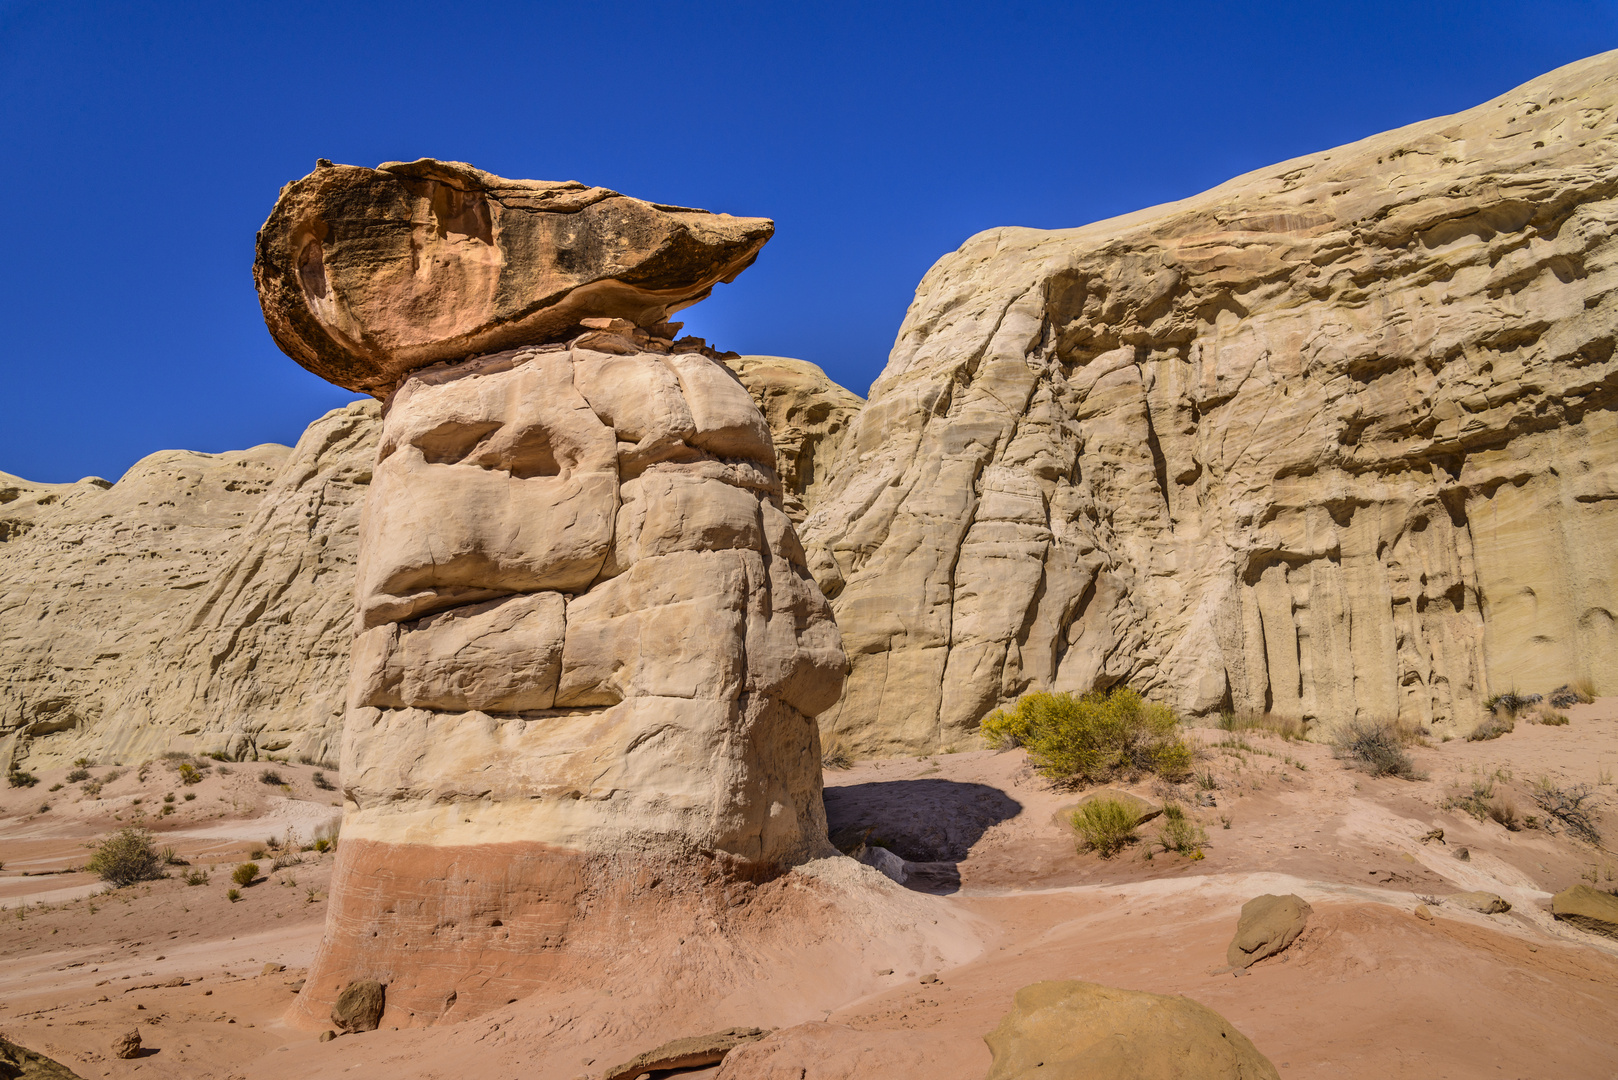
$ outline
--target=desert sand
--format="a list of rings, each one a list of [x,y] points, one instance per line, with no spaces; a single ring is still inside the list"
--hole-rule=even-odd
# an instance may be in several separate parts
[[[669,1038],[739,1026],[797,1029],[773,1036],[808,1075],[979,1078],[990,1066],[984,1041],[1022,985],[1073,977],[1128,989],[1187,995],[1227,1016],[1288,1077],[1610,1077],[1618,1062],[1618,942],[1575,930],[1549,916],[1549,895],[1583,879],[1612,889],[1618,857],[1554,827],[1509,829],[1446,804],[1491,780],[1497,806],[1513,800],[1519,821],[1534,813],[1533,783],[1589,784],[1610,820],[1618,762],[1618,698],[1572,708],[1567,727],[1521,725],[1498,740],[1437,742],[1411,751],[1426,780],[1373,779],[1344,767],[1324,745],[1199,727],[1198,779],[1171,790],[1159,780],[1125,786],[1151,800],[1176,793],[1208,833],[1203,859],[1150,850],[1155,825],[1112,860],[1083,852],[1055,813],[1077,796],[1035,774],[1020,749],[864,761],[825,774],[832,833],[867,830],[908,858],[912,890],[951,930],[936,963],[869,946],[857,978],[834,984],[811,964],[767,966],[746,998],[695,1010],[666,995],[654,1002],[616,1001],[582,983],[538,1008],[522,1000],[463,1023],[344,1036],[329,1042],[288,1020],[289,1005],[320,940],[332,856],[303,851],[300,863],[267,873],[234,904],[225,898],[230,868],[291,827],[305,844],[338,811],[307,765],[238,763],[187,789],[159,764],[109,784],[99,800],[81,799],[53,772],[1,796],[0,1033],[89,1077],[563,1077],[592,1076]],[[86,844],[172,792],[180,810],[147,821],[192,866],[171,868],[169,879],[106,894],[79,866]],[[1237,975],[1224,962],[1241,903],[1259,893],[1298,893],[1315,911],[1295,945]],[[783,899],[761,886],[736,906],[780,922],[779,959],[814,946],[813,909],[767,912]],[[1513,904],[1510,913],[1484,916],[1443,901],[1471,889],[1495,892]],[[666,946],[655,927],[625,927],[622,954]],[[113,1039],[134,1027],[142,1032],[143,1057],[112,1059]],[[180,874],[208,868],[208,884],[188,887]],[[856,1062],[853,1072],[814,1072],[836,1060]],[[288,790],[258,780],[266,767],[280,774]]]

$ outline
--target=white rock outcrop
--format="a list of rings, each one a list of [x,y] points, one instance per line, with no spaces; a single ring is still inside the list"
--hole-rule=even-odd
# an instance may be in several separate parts
[[[378,407],[369,401],[333,411],[310,425],[295,447],[268,445],[218,455],[166,450],[141,459],[115,485],[95,478],[61,486],[0,479],[0,638],[0,762],[58,763],[84,755],[102,763],[137,762],[171,749],[249,756],[272,752],[327,761],[336,757],[347,673],[357,526],[374,456]]]
[[[860,752],[922,751],[967,741],[982,715],[1032,687],[1081,691],[1126,682],[1193,715],[1226,708],[1335,721],[1360,715],[1470,727],[1490,692],[1590,679],[1600,693],[1618,692],[1618,585],[1612,573],[1618,492],[1618,266],[1618,53],[1566,66],[1481,106],[1251,173],[1193,198],[1072,230],[993,229],[936,263],[919,286],[891,356],[802,530],[816,576],[833,600],[853,668],[844,697],[820,722]]]

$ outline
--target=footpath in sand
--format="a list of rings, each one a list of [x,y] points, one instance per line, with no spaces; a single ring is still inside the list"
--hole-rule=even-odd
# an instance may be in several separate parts
[[[1373,779],[1344,768],[1324,746],[1199,728],[1198,778],[1174,788],[1149,781],[1129,787],[1146,798],[1178,797],[1208,834],[1200,860],[1160,850],[1155,821],[1140,828],[1140,841],[1111,860],[1080,851],[1058,812],[1078,797],[1035,776],[1020,750],[871,761],[825,774],[833,834],[868,833],[908,860],[909,884],[980,929],[971,960],[930,970],[869,956],[871,993],[827,1013],[798,1016],[772,1006],[768,992],[695,1016],[673,994],[664,1017],[692,1035],[734,1026],[803,1024],[792,1045],[807,1074],[978,1080],[991,1062],[983,1041],[1021,986],[1043,979],[1082,978],[1124,988],[1185,994],[1223,1013],[1290,1078],[1613,1077],[1618,1062],[1618,944],[1551,919],[1549,896],[1577,882],[1618,888],[1618,855],[1573,837],[1534,803],[1533,785],[1590,786],[1599,826],[1618,835],[1618,698],[1572,708],[1568,727],[1524,725],[1498,740],[1412,748],[1425,780]],[[230,868],[291,828],[305,844],[338,812],[307,766],[234,764],[184,788],[157,762],[141,782],[132,769],[92,800],[47,772],[37,787],[0,792],[0,1003],[0,1033],[89,1077],[586,1077],[657,1042],[613,1024],[564,1019],[527,1000],[455,1025],[351,1035],[326,1043],[282,1020],[320,936],[332,856],[303,851],[301,862],[271,871],[272,849],[259,859],[264,879],[227,901]],[[84,862],[84,843],[126,823],[138,808],[183,859],[168,879],[103,896],[88,875],[54,872]],[[1297,892],[1315,908],[1308,927],[1292,948],[1237,975],[1224,965],[1240,904],[1263,892]],[[1444,900],[1470,889],[1498,893],[1513,905],[1508,914],[1480,915]],[[132,1027],[141,1031],[144,1057],[115,1060],[111,1042]],[[1477,791],[1514,829],[1455,805]],[[772,976],[783,990],[810,974],[783,968]],[[187,885],[180,874],[211,867],[207,885]],[[835,1059],[854,1063],[842,1072],[815,1072]],[[266,766],[280,774],[284,787],[257,778]]]

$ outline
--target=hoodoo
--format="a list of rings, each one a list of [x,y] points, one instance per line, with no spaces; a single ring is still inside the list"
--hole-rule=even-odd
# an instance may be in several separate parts
[[[268,322],[289,354],[337,383],[389,392],[359,543],[353,664],[341,752],[346,811],[326,935],[300,1004],[316,1017],[355,979],[383,984],[390,1025],[459,1017],[533,989],[573,951],[602,947],[634,910],[673,912],[684,898],[768,879],[794,864],[827,853],[815,715],[837,700],[846,665],[837,630],[785,512],[770,432],[746,388],[695,339],[674,340],[665,315],[748,263],[770,231],[770,222],[664,208],[579,186],[504,181],[461,165],[423,162],[374,170],[328,167],[288,187],[260,234],[258,279]],[[287,252],[296,253],[303,271],[282,273]]]

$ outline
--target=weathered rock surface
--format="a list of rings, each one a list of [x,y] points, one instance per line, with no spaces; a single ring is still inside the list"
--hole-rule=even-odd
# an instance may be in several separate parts
[[[1555,686],[1585,676],[1604,694],[1618,690],[1618,578],[1610,574],[1618,488],[1618,293],[1618,53],[1566,66],[1477,108],[1257,171],[1183,201],[1071,230],[991,229],[939,261],[921,282],[892,354],[802,530],[816,577],[833,600],[853,666],[844,699],[820,721],[861,752],[928,750],[965,741],[984,714],[1031,688],[1082,690],[1126,682],[1193,715],[1223,708],[1338,721],[1358,715],[1470,728],[1491,690]]]
[[[133,1059],[139,1055],[142,1042],[141,1035],[138,1029],[133,1029],[115,1040],[111,1048],[114,1056],[120,1059]]]
[[[82,1080],[81,1076],[58,1062],[0,1037],[0,1074],[18,1080]],[[137,1047],[139,1042],[138,1032],[134,1032]]]
[[[1552,898],[1552,914],[1558,920],[1568,922],[1582,930],[1618,939],[1618,896],[1579,883],[1557,894]]]
[[[810,1022],[779,1030],[761,1040],[738,1048],[726,1057],[716,1080],[865,1080],[877,1077],[939,1075],[956,1063],[937,1050],[935,1040],[906,1032],[861,1030],[838,1024]]]
[[[1236,933],[1227,949],[1227,963],[1233,967],[1244,969],[1265,958],[1278,954],[1289,946],[1305,928],[1312,908],[1298,896],[1265,894],[1248,901],[1242,906]]]
[[[384,396],[408,373],[433,363],[571,337],[586,318],[619,318],[651,328],[749,266],[774,231],[771,221],[655,204],[575,182],[507,180],[462,163],[423,159],[368,168],[326,164],[285,188],[259,235],[254,271],[266,322],[282,351],[319,376],[351,389]]]
[[[0,518],[9,539],[0,544],[0,720],[0,763],[30,757],[41,764],[86,755],[101,763],[135,762],[171,749],[249,756],[271,751],[326,760],[336,757],[352,618],[352,581],[359,515],[374,456],[378,407],[359,402],[316,420],[293,448],[268,445],[218,455],[166,450],[142,459],[113,485],[93,478],[69,485],[35,485],[0,477]]]
[[[355,978],[385,982],[395,1024],[460,1018],[533,989],[637,910],[655,921],[678,906],[662,889],[692,895],[778,876],[784,869],[828,854],[815,715],[836,701],[847,665],[836,628],[783,505],[771,433],[746,386],[696,339],[673,340],[666,314],[750,263],[770,223],[673,212],[601,192],[555,212],[555,185],[516,185],[461,166],[405,170],[431,189],[396,198],[397,180],[359,169],[294,184],[262,234],[258,280],[268,321],[292,356],[339,384],[390,389],[360,534],[354,590],[355,634],[341,757],[346,811],[326,933],[298,1006],[313,1021],[338,987]],[[337,333],[314,345],[276,325],[296,287],[342,300],[374,347]],[[444,232],[443,196],[459,231],[492,216],[506,231],[471,237],[426,275],[417,270],[416,231],[429,207]],[[303,219],[335,221],[339,242],[359,224],[396,242],[349,249],[296,239]],[[266,273],[266,244],[324,259],[319,282]],[[488,189],[477,206],[451,193],[470,177]],[[495,304],[509,284],[527,306],[513,314]],[[495,249],[499,275],[478,277]]]
[[[1017,992],[1013,1009],[985,1039],[995,1059],[987,1080],[1181,1080],[1190,1076],[1205,1080],[1279,1080],[1279,1073],[1248,1039],[1219,1014],[1187,998],[1120,990],[1080,981],[1054,981],[1031,984]]]
[[[386,999],[386,987],[373,980],[356,980],[348,985],[338,997],[330,1012],[331,1021],[341,1032],[354,1033],[376,1030],[385,1011]]]
[[[719,1032],[676,1039],[638,1055],[626,1062],[608,1069],[600,1075],[600,1080],[635,1080],[645,1074],[668,1070],[695,1068],[719,1063],[736,1048],[763,1038],[768,1032],[758,1028],[732,1028]]]
[[[1497,894],[1485,891],[1470,891],[1454,894],[1445,898],[1446,904],[1483,914],[1501,914],[1511,911],[1511,904]]]
[[[817,365],[801,360],[776,356],[727,355],[722,358],[751,393],[771,430],[783,492],[783,510],[799,525],[824,491],[827,468],[842,452],[864,399],[829,379]]]

